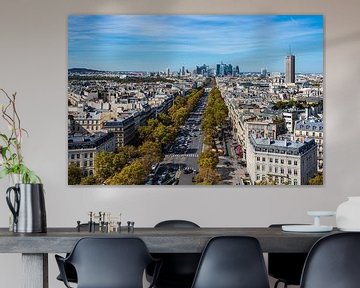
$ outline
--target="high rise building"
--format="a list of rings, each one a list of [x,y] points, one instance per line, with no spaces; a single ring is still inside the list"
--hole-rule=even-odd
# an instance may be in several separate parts
[[[182,66],[181,71],[181,75],[184,76],[185,74],[185,68],[186,67]]]
[[[267,77],[267,69],[265,68],[261,68],[261,72],[260,73],[262,77]]]
[[[285,83],[295,83],[295,55],[290,55],[292,54],[288,55],[287,55],[285,59]]]

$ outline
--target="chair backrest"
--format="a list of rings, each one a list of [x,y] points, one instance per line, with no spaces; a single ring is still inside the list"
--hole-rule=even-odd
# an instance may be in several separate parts
[[[343,233],[333,234],[322,238],[317,242],[314,245],[310,251],[306,261],[301,281],[301,288],[356,288],[360,287],[360,232],[349,232],[347,233]]]
[[[256,238],[244,236],[221,236],[210,239],[202,255],[195,277],[192,288],[268,288],[269,284],[265,264],[260,245]]]
[[[92,287],[111,288],[143,288],[143,274],[145,269],[153,260],[149,253],[145,244],[140,238],[82,238],[77,243],[67,260],[70,263],[75,267],[78,279],[78,288],[88,288]]]
[[[167,220],[158,223],[153,227],[158,228],[200,228],[200,226],[193,222],[186,220]]]
[[[299,285],[300,283],[301,276],[306,258],[308,253],[268,253],[268,271],[269,275],[284,282],[289,285]],[[281,228],[282,225],[291,225],[289,224],[271,224],[268,228]]]
[[[157,286],[162,287],[169,287],[177,285],[176,287],[181,287],[179,283],[182,283],[183,286],[189,287],[193,280],[200,258],[200,253],[163,253],[159,254],[156,254],[156,258],[162,259],[162,267],[159,274],[158,279]],[[169,228],[173,229],[180,228],[200,228],[200,226],[193,222],[186,220],[168,220],[157,223],[154,228]]]

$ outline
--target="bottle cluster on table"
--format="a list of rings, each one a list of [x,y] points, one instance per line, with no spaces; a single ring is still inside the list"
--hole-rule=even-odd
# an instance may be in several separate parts
[[[121,213],[114,216],[109,212],[100,212],[102,211],[97,212],[89,211],[88,216],[88,221],[85,225],[80,222],[82,221],[77,221],[77,231],[80,232],[86,228],[89,232],[100,232],[107,233],[116,232],[120,233],[122,230],[127,229],[127,232],[134,232],[134,228],[135,222],[131,221],[127,221],[127,227],[122,227],[121,217]]]

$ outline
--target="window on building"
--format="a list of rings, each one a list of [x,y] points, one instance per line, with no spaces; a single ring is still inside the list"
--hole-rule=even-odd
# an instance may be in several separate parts
[[[257,161],[260,161],[260,157],[257,157]]]
[[[269,172],[272,172],[272,166],[269,166]]]
[[[259,171],[260,169],[260,165],[257,165],[256,167],[256,171],[257,169]]]
[[[292,174],[292,170],[290,169],[288,169],[288,174],[291,175]]]
[[[76,158],[79,159],[80,159],[80,154],[78,154],[80,153],[76,154]]]
[[[92,167],[93,165],[93,161],[89,161],[89,166]]]
[[[293,173],[294,171],[294,175],[298,175],[298,173],[297,169],[294,169]]]
[[[93,153],[91,153],[93,152],[89,153],[90,158],[93,158]]]
[[[293,185],[297,185],[297,179],[294,179],[293,181]]]
[[[292,161],[290,160],[288,160],[288,165],[291,165],[292,163]]]
[[[294,164],[296,167],[298,162],[295,160],[294,161]]]
[[[278,171],[278,167],[275,167],[275,170],[274,170],[276,174]]]
[[[71,159],[75,159],[75,154],[71,154]]]
[[[88,153],[85,153],[84,156],[84,158],[88,158]]]
[[[280,162],[282,164],[284,164],[284,159],[281,159]]]
[[[280,171],[281,174],[284,174],[284,168],[281,168]]]
[[[269,162],[272,163],[273,163],[273,158],[269,158]]]
[[[276,157],[275,159],[275,163],[278,163],[278,159]]]
[[[260,180],[260,175],[258,173],[256,176],[256,180]]]
[[[262,171],[265,171],[265,165],[262,165]]]
[[[266,161],[265,157],[262,157],[262,162],[265,162]]]

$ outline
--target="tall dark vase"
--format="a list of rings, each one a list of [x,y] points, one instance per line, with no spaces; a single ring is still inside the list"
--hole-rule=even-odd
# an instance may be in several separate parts
[[[23,233],[43,233],[47,232],[46,215],[45,203],[43,185],[41,184],[15,184],[15,186],[8,188],[6,192],[6,200],[14,219],[13,224],[13,231]]]

